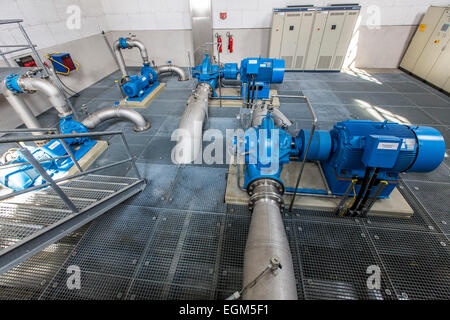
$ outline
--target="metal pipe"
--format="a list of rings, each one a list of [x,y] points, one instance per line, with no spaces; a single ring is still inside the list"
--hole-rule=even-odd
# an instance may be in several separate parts
[[[213,90],[208,83],[199,83],[197,87],[189,98],[187,104],[187,106],[182,116],[176,138],[177,144],[175,147],[173,157],[174,162],[178,164],[189,164],[197,159],[201,152],[203,134],[203,124],[208,110],[209,96]]]
[[[145,46],[142,42],[136,39],[131,39],[127,38],[127,44],[129,48],[131,48],[135,47],[139,49],[143,62],[143,64],[149,64],[149,59],[146,47]]]
[[[88,129],[93,129],[101,123],[107,120],[115,118],[122,118],[131,121],[135,124],[134,130],[138,132],[144,131],[150,128],[150,124],[142,115],[137,112],[133,110],[117,108],[118,107],[109,107],[97,111],[90,115],[81,122]]]
[[[263,118],[267,116],[267,112],[269,111],[269,103],[257,103],[254,107],[252,111],[252,126],[255,127],[261,125]],[[277,127],[284,128],[291,126],[293,124],[278,108],[274,108],[271,110],[271,114]]]
[[[47,80],[39,78],[23,77],[19,77],[18,82],[19,86],[25,91],[37,91],[41,92],[45,94],[49,100],[51,104],[58,112],[60,117],[64,117],[73,114],[73,113],[69,106],[67,105],[65,97],[62,95],[57,86],[56,86],[51,82]]]
[[[126,41],[128,49],[135,47],[139,49],[143,62],[144,65],[149,63],[149,59],[147,50],[144,44],[140,41],[136,39],[126,38]],[[116,56],[120,71],[121,71],[123,77],[128,77],[128,74],[126,69],[126,65],[121,51],[122,47],[121,48],[120,40],[116,40],[114,44],[114,51]]]
[[[183,69],[180,67],[172,65],[162,65],[164,66],[159,66],[154,68],[154,69],[158,75],[168,72],[173,72],[177,74],[178,76],[179,81],[185,81],[189,80],[189,78]]]
[[[251,195],[249,207],[253,212],[244,256],[243,283],[244,291],[242,296],[244,300],[297,300],[298,298],[296,287],[296,282],[291,254],[289,245],[281,215],[282,201],[282,193],[281,184],[271,179],[262,179],[257,181],[250,186],[249,193]],[[280,262],[281,268],[275,271],[265,273],[262,277],[257,278],[273,258]]]
[[[128,74],[126,68],[125,62],[121,51],[121,46],[119,40],[116,40],[114,43],[114,52],[116,56],[116,60],[123,77],[128,77]]]
[[[34,128],[38,129],[42,128],[40,124],[28,105],[21,95],[14,93],[7,88],[5,83],[6,79],[5,78],[3,85],[2,92],[8,102],[19,116],[28,129]],[[38,136],[44,133],[40,131],[38,132],[32,132],[32,134]]]

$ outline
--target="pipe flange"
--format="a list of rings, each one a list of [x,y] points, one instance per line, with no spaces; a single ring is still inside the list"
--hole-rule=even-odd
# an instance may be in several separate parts
[[[134,128],[133,128],[135,132],[142,132],[147,130],[151,128],[151,126],[150,122],[147,122],[145,127],[140,127],[134,126]]]
[[[284,195],[285,191],[285,188],[283,184],[276,180],[275,179],[267,178],[262,177],[251,181],[247,188],[247,192],[251,197],[255,192],[256,188],[267,183],[271,184],[277,191],[280,195]]]
[[[284,192],[284,188],[281,183],[275,180],[267,178],[261,178],[251,183],[251,185],[246,189],[250,196],[249,203],[249,210],[253,212],[256,202],[261,201],[271,202],[279,206],[281,213],[284,209],[284,201],[282,196]]]
[[[7,89],[16,94],[24,93],[25,91],[20,87],[19,83],[19,79],[21,76],[17,74],[9,74],[5,79],[5,85]]]

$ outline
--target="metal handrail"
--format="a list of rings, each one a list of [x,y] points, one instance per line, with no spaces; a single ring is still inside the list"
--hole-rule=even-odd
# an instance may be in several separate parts
[[[308,97],[307,96],[287,95],[273,95],[272,97],[284,98],[288,98],[301,99],[306,101],[313,118],[312,129],[311,127],[311,132],[307,146],[302,163],[300,169],[296,184],[296,185],[291,203],[289,209],[291,213],[293,208],[294,203],[300,183],[306,162],[310,147],[315,131],[318,119]]]
[[[94,132],[70,134],[61,134],[19,137],[21,136],[11,137],[6,137],[0,138],[0,144],[5,143],[12,143],[27,142],[47,140],[59,140],[62,144],[68,154],[65,158],[70,157],[80,173],[54,180],[46,171],[40,163],[49,161],[60,157],[38,161],[28,149],[22,146],[19,150],[28,162],[21,163],[20,165],[24,165],[31,164],[34,169],[44,178],[45,183],[22,190],[13,192],[0,197],[0,201],[37,190],[45,188],[50,186],[64,202],[73,213],[79,213],[78,209],[64,192],[58,185],[59,183],[86,175],[115,166],[126,163],[130,161],[138,179],[142,179],[136,166],[134,157],[132,155],[128,144],[122,131],[105,131],[101,132]],[[86,137],[114,136],[112,135],[120,135],[126,151],[128,158],[124,160],[119,161],[92,169],[83,171],[72,151],[67,145],[64,139]],[[9,132],[33,132],[37,129],[17,129],[15,130],[9,130]]]

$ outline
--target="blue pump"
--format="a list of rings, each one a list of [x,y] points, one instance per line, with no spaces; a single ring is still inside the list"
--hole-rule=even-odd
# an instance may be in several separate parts
[[[126,96],[128,101],[141,101],[151,93],[155,88],[159,86],[160,82],[157,82],[158,76],[155,70],[151,68],[149,64],[145,64],[141,69],[140,75],[130,75],[128,81],[122,85],[122,89]]]
[[[320,162],[332,194],[344,196],[352,180],[363,178],[367,168],[377,168],[377,180],[386,181],[387,185],[377,197],[381,198],[388,198],[390,194],[398,184],[398,180],[400,172],[427,172],[432,171],[440,165],[444,158],[446,148],[444,138],[436,129],[429,127],[404,125],[396,123],[352,120],[337,123],[331,131],[315,131],[308,155],[308,160]],[[244,141],[241,152],[245,151],[245,159],[246,167],[244,184],[245,188],[253,182],[262,178],[273,179],[282,183],[280,177],[282,165],[288,163],[291,157],[297,157],[302,160],[311,134],[311,130],[302,130],[294,137],[290,136],[288,132],[283,129],[276,127],[271,115],[267,114],[260,126],[248,129],[245,134]],[[310,193],[322,193],[318,190],[311,190]],[[266,137],[265,132],[271,132]],[[357,185],[356,192],[360,191]]]
[[[193,77],[197,78],[199,82],[205,82],[211,85],[212,88],[217,89],[219,77],[224,79],[235,80],[240,74],[241,88],[241,96],[236,98],[244,98],[247,94],[247,87],[255,85],[255,90],[259,99],[268,99],[270,96],[270,83],[282,83],[284,78],[285,68],[285,60],[262,58],[247,58],[242,60],[240,69],[236,63],[225,63],[223,68],[219,72],[219,66],[212,64],[209,54],[205,54],[202,64],[195,67],[192,71]],[[213,96],[216,97],[215,91]],[[255,80],[253,84],[253,79]]]

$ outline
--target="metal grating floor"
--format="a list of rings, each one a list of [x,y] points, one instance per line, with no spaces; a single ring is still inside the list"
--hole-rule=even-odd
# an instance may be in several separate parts
[[[144,191],[100,217],[74,235],[65,238],[0,277],[0,299],[223,299],[241,288],[244,247],[250,222],[250,215],[246,207],[224,204],[227,168],[221,165],[176,167],[172,164],[170,135],[183,111],[187,97],[193,85],[192,81],[180,82],[170,76],[163,79],[167,84],[165,91],[147,108],[139,111],[152,121],[152,130],[142,135],[127,130],[131,125],[110,121],[110,127],[123,130],[138,161],[138,169],[149,182]],[[403,174],[401,191],[415,211],[414,217],[408,220],[376,217],[366,219],[338,218],[327,212],[298,210],[283,216],[291,248],[300,299],[450,299],[450,244],[449,240],[450,206],[450,163],[448,159],[437,171],[423,175]],[[318,111],[320,128],[328,129],[337,121],[350,118],[379,120],[395,118],[399,121],[432,125],[442,132],[448,141],[450,98],[402,72],[365,75],[342,73],[287,73],[285,82],[276,88],[281,92],[303,92],[310,97]],[[99,105],[106,106],[114,99],[113,82],[117,72],[85,90],[73,103],[79,107],[82,102],[95,109]],[[208,126],[223,130],[234,123],[235,108],[210,108]],[[303,106],[287,102],[282,103],[282,110],[300,126],[310,125]],[[66,285],[68,266],[78,265],[82,270],[81,290],[69,290]],[[377,265],[381,272],[381,290],[367,290],[367,267]],[[116,190],[117,180],[105,185],[90,181],[77,181],[67,187],[87,186],[91,189]],[[103,163],[117,159],[121,151],[111,148],[99,162]],[[47,112],[45,121],[55,121]]]

